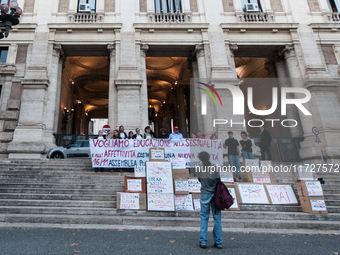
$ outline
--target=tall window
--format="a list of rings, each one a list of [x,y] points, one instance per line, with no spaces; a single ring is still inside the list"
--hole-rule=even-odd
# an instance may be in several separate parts
[[[179,0],[155,0],[155,12],[158,13],[180,13],[181,11],[181,1]]]
[[[246,11],[245,6],[246,4],[250,3],[257,4],[261,12],[263,11],[262,8],[260,1],[261,0],[241,0],[242,4],[242,7],[244,12]]]
[[[6,63],[7,61],[8,47],[0,47],[0,63]]]
[[[339,12],[340,8],[340,0],[328,0],[327,2],[330,10],[334,12]]]
[[[96,13],[96,0],[79,0],[78,9],[79,12],[79,5],[82,4],[89,4],[91,11],[91,13]]]

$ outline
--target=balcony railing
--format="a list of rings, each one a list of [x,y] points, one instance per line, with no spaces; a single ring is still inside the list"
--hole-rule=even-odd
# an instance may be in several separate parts
[[[164,23],[179,23],[190,22],[191,20],[191,15],[188,15],[184,13],[156,13],[148,16],[151,22]]]
[[[272,14],[270,15],[266,13],[258,12],[248,12],[246,13],[245,13],[238,15],[239,22],[256,23],[267,23],[274,22],[275,20],[275,16]]]
[[[72,15],[69,15],[69,18],[70,22],[79,23],[93,23],[100,22],[103,20],[103,16],[102,14],[92,13],[76,13]]]
[[[335,13],[332,13],[330,22],[331,21],[336,22],[340,22],[340,13],[338,12],[333,12]]]

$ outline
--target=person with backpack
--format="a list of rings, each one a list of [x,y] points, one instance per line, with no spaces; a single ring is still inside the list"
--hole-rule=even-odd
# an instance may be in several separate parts
[[[200,216],[201,220],[200,229],[199,246],[204,249],[207,247],[207,238],[208,222],[210,214],[210,206],[211,204],[214,223],[213,234],[214,242],[214,246],[219,249],[222,249],[222,233],[221,214],[221,210],[215,206],[215,193],[217,184],[220,180],[220,176],[219,172],[211,171],[213,168],[211,162],[209,161],[210,157],[206,151],[199,153],[199,158],[203,166],[198,173],[198,179],[201,184],[201,192],[200,201],[201,209]]]

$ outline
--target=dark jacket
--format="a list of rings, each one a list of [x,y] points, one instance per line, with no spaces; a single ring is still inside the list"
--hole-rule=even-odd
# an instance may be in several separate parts
[[[127,139],[128,137],[126,133],[127,132],[124,132],[124,136],[126,136],[122,139]],[[120,134],[119,135],[120,137]]]
[[[136,139],[137,138],[137,134],[134,134],[133,137],[133,139]],[[143,138],[143,135],[140,134],[140,137]]]
[[[163,135],[159,135],[158,138],[161,139],[168,139],[169,137],[169,135],[167,134]]]
[[[260,133],[260,139],[259,146],[262,147],[270,147],[271,139],[272,139],[270,134],[269,131],[268,131],[264,129],[262,133]]]

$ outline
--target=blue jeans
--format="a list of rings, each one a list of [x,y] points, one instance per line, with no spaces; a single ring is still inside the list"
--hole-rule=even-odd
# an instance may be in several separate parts
[[[236,176],[241,176],[240,165],[240,160],[238,155],[229,155],[228,158],[230,166],[233,167],[233,166],[236,167]]]
[[[254,159],[254,156],[252,152],[247,152],[242,150],[241,153],[242,151],[242,155],[243,159]]]
[[[199,243],[203,245],[206,245],[208,240],[207,239],[208,222],[210,214],[210,203],[212,207],[212,211],[214,222],[213,234],[214,242],[217,244],[221,244],[222,246],[222,235],[221,214],[221,210],[216,210],[216,214],[215,211],[214,194],[201,194],[200,199],[201,210],[200,213],[201,222],[200,227],[200,232]]]

